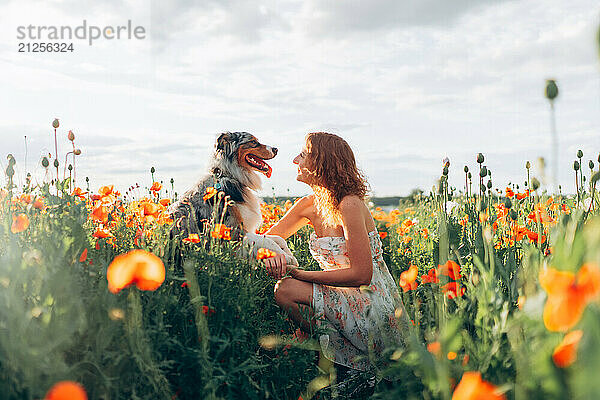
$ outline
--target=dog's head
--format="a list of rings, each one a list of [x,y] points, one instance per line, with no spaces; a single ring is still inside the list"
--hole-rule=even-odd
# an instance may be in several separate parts
[[[216,146],[217,153],[231,162],[236,162],[241,167],[250,171],[257,171],[262,173],[269,178],[272,172],[271,167],[264,161],[274,158],[279,149],[261,144],[256,137],[246,132],[226,132],[220,134],[217,139]]]

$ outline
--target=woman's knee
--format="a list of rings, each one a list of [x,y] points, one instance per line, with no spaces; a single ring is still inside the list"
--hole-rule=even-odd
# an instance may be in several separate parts
[[[286,277],[277,282],[275,286],[275,291],[274,291],[276,303],[281,306],[291,304],[293,301],[293,283],[290,281],[294,278]]]

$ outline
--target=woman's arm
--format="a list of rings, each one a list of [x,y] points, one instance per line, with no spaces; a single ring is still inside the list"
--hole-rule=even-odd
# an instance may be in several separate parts
[[[276,235],[286,239],[297,231],[309,222],[308,218],[306,218],[305,213],[306,209],[312,204],[312,200],[310,196],[305,196],[295,203],[282,218],[265,233],[267,235]]]
[[[297,279],[326,285],[356,287],[370,284],[372,277],[372,258],[368,234],[363,215],[365,205],[359,197],[355,196],[347,196],[341,201],[339,205],[350,264],[350,267],[346,268],[326,271],[308,271],[297,269],[290,270],[291,275]],[[288,270],[292,267],[288,265]]]

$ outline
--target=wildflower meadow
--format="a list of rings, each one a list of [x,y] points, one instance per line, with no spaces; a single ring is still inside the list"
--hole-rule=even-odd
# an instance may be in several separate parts
[[[68,141],[72,149],[67,154],[43,156],[36,168],[46,175],[42,181],[16,179],[20,161],[8,155],[0,197],[0,396],[4,399],[284,399],[339,398],[335,391],[326,393],[318,391],[336,379],[331,363],[321,355],[317,334],[304,338],[273,300],[275,281],[268,277],[261,260],[274,254],[262,248],[255,260],[240,256],[241,243],[233,240],[219,213],[202,223],[203,231],[184,237],[172,237],[169,205],[177,199],[172,179],[151,167],[143,185],[128,186],[121,182],[99,187],[92,177],[77,176],[77,163],[85,162],[74,133],[55,120],[47,127],[54,143]],[[521,174],[504,183],[492,181],[484,153],[474,154],[471,165],[457,166],[446,160],[441,167],[438,183],[431,192],[405,197],[391,210],[371,206],[384,247],[384,258],[396,282],[411,323],[406,334],[406,346],[386,349],[387,367],[377,370],[378,378],[391,375],[396,379],[378,379],[373,399],[595,399],[600,391],[600,200],[597,187],[600,176],[600,148],[593,155],[577,151],[570,163],[558,167],[571,169],[573,191],[545,189],[531,172],[530,162],[523,159]],[[288,239],[289,246],[303,268],[318,268],[308,249],[309,226]],[[263,233],[291,207],[294,199],[271,199],[262,203]],[[215,211],[227,207],[231,200],[216,188],[209,188],[203,199],[216,201]],[[558,93],[555,81],[547,82],[546,95],[551,104]],[[447,178],[452,168],[464,171],[464,181],[452,182]]]

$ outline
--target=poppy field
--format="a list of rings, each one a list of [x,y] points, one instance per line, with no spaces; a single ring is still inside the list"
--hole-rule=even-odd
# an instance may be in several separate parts
[[[40,164],[47,178],[40,182],[16,182],[17,160],[10,156],[0,199],[0,391],[5,399],[195,399],[200,398],[299,399],[339,397],[335,391],[318,392],[336,378],[331,363],[320,355],[316,331],[309,337],[300,334],[275,303],[273,292],[276,282],[268,277],[260,259],[274,255],[266,249],[259,250],[257,260],[240,257],[239,247],[216,211],[212,220],[202,221],[203,231],[184,237],[170,237],[169,204],[177,199],[171,181],[166,183],[152,167],[146,187],[93,186],[93,178],[82,185],[75,184],[75,167],[62,172],[45,157]],[[536,399],[593,398],[600,390],[600,382],[595,378],[600,367],[600,200],[597,188],[600,160],[585,162],[580,151],[573,169],[578,193],[569,195],[549,195],[529,173],[529,163],[524,164],[523,175],[501,189],[492,186],[484,154],[477,154],[471,167],[465,166],[463,187],[448,182],[449,160],[444,162],[435,192],[406,198],[389,212],[373,205],[372,210],[384,247],[384,258],[395,279],[412,323],[405,335],[406,347],[386,349],[387,368],[377,371],[378,377],[395,376],[393,380],[380,379],[372,398],[457,399]],[[312,269],[318,268],[308,249],[309,226],[287,240],[301,266]],[[294,202],[268,200],[262,206],[263,222],[259,234],[276,222]],[[210,187],[204,197],[220,203],[227,204],[227,196]],[[72,159],[77,155],[72,131],[64,136],[73,143]],[[60,137],[59,122],[53,121],[55,133]]]

